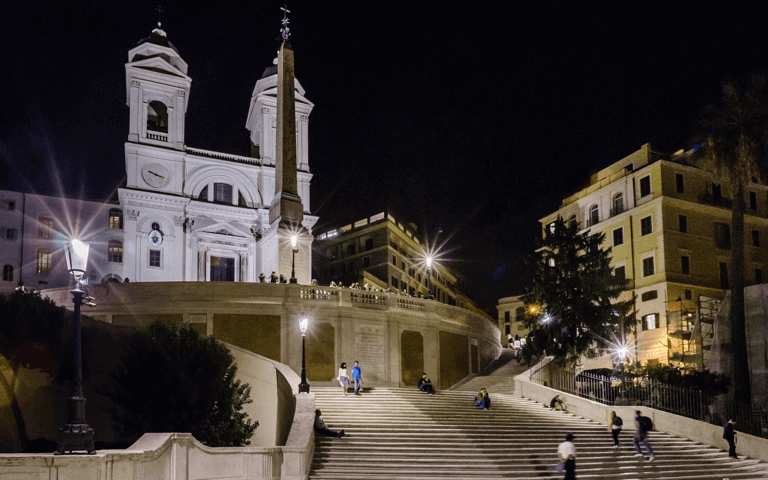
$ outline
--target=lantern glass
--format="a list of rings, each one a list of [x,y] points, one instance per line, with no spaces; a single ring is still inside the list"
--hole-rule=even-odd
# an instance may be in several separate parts
[[[307,331],[308,327],[309,318],[304,314],[302,313],[299,318],[299,326],[302,336],[305,336]]]
[[[72,273],[76,280],[80,280],[84,274],[87,266],[89,250],[89,245],[77,239],[74,239],[65,245],[65,258],[66,256],[68,270]]]
[[[293,236],[292,234],[290,238],[291,242],[291,246],[294,248],[296,248],[298,240],[298,237],[295,233]]]

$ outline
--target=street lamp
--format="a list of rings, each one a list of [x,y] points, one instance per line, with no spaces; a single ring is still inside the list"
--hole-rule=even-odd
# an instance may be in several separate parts
[[[290,238],[292,249],[292,270],[291,277],[288,283],[296,284],[297,280],[295,276],[295,255],[298,251],[297,245],[298,241],[298,234],[292,234]]]
[[[625,368],[624,361],[628,354],[628,350],[626,346],[620,346],[617,350],[621,363],[622,390],[622,399],[626,397],[625,373]]]
[[[428,298],[433,298],[432,294],[432,290],[431,271],[433,260],[432,256],[427,256],[425,261],[426,263],[427,268],[428,288]]]
[[[83,395],[82,376],[80,309],[85,299],[88,305],[93,305],[91,297],[84,297],[85,292],[81,288],[81,281],[86,271],[89,249],[89,245],[78,240],[73,240],[64,246],[68,270],[73,276],[75,280],[75,287],[72,291],[74,303],[74,348],[75,352],[74,381],[71,396],[68,400],[68,420],[64,427],[60,428],[58,434],[58,444],[55,455],[84,450],[90,454],[95,453],[94,440],[94,431],[85,421],[85,399]]]
[[[307,380],[306,374],[305,359],[305,341],[306,335],[308,328],[309,319],[307,315],[302,311],[299,315],[299,328],[301,332],[302,340],[302,359],[301,382],[299,385],[299,393],[310,393],[310,386]]]

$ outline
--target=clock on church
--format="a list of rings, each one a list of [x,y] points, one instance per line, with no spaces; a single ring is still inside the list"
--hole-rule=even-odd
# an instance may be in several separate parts
[[[166,167],[158,163],[151,163],[146,165],[142,169],[142,177],[146,184],[154,188],[161,188],[167,185],[170,181],[170,172]]]

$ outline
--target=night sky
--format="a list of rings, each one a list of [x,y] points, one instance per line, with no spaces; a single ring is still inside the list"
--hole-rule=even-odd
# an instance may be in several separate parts
[[[719,97],[722,81],[767,71],[768,37],[758,2],[545,2],[289,2],[297,77],[316,106],[310,117],[310,160],[313,213],[321,218],[315,232],[376,213],[386,204],[444,247],[471,295],[491,308],[500,297],[521,293],[529,276],[522,259],[534,249],[539,219],[559,207],[561,199],[582,187],[590,174],[649,144],[665,154],[690,146],[696,114]],[[128,133],[124,67],[128,53],[157,23],[156,2],[88,2],[54,1],[2,2],[0,12],[0,189],[105,200],[124,175],[124,144]],[[253,86],[276,54],[281,2],[199,2],[163,1],[163,28],[189,66],[192,84],[187,115],[186,142],[188,146],[240,154],[248,153],[248,132],[244,127]]]

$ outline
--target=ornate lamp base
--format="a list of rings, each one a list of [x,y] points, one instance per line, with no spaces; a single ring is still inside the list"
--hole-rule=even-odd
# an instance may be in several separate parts
[[[94,430],[86,424],[67,424],[58,431],[58,446],[53,455],[59,455],[68,453],[72,453],[76,451],[86,451],[87,454],[95,454],[94,439]]]

